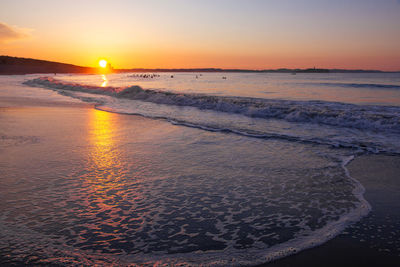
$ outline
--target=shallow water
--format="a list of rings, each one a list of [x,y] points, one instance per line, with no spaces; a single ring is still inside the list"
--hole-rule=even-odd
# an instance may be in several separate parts
[[[387,149],[388,136],[396,137],[397,132],[391,128],[369,132],[348,126],[335,126],[312,122],[291,121],[283,118],[255,118],[246,114],[223,112],[217,110],[122,98],[97,92],[93,95],[83,84],[72,87],[64,82],[59,89],[52,82],[43,85],[56,91],[26,86],[20,83],[38,76],[1,77],[0,97],[26,97],[33,103],[39,99],[60,103],[60,107],[8,107],[0,109],[0,208],[0,256],[9,262],[22,262],[26,264],[124,264],[133,263],[166,264],[249,265],[266,262],[323,243],[341,232],[347,225],[358,220],[369,211],[369,206],[362,196],[363,187],[349,176],[344,165],[356,153],[361,153],[364,148],[356,143],[371,143],[369,147]],[[121,115],[90,108],[62,107],[62,103],[79,99],[97,104],[97,108],[124,113],[136,113],[143,116]],[[281,105],[305,104],[298,102],[277,102]],[[366,119],[361,107],[344,105],[359,110]],[[364,113],[376,112],[377,105]],[[68,76],[78,80],[86,76]],[[392,107],[382,107],[387,112]],[[347,149],[343,141],[349,141]]]
[[[123,116],[95,110],[67,108],[61,109],[40,108],[26,109],[16,108],[2,111],[3,141],[18,136],[26,142],[2,144],[1,155],[1,249],[8,250],[12,258],[35,261],[36,255],[41,263],[60,263],[87,262],[101,264],[105,262],[167,262],[210,263],[225,265],[229,262],[246,263],[262,262],[323,241],[333,235],[347,223],[357,218],[365,209],[364,203],[352,191],[358,186],[346,176],[337,153],[319,147],[282,141],[266,141],[226,134],[212,133],[190,128],[184,128],[142,118]],[[275,245],[286,245],[275,251]]]

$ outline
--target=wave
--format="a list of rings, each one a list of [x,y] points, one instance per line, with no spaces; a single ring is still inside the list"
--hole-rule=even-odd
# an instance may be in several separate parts
[[[119,98],[138,100],[159,104],[195,107],[201,109],[211,110],[230,113],[241,114],[250,117],[256,118],[284,120],[290,122],[294,122],[336,126],[356,129],[400,133],[400,107],[390,106],[366,106],[334,102],[316,101],[298,101],[267,99],[244,97],[239,97],[219,96],[199,94],[189,94],[155,90],[145,89],[138,86],[120,87],[101,87],[72,83],[67,83],[48,77],[42,77],[24,82],[26,85],[54,89],[76,91],[107,95]]]
[[[314,85],[318,85],[329,86],[340,87],[359,88],[379,89],[387,89],[398,90],[400,89],[400,85],[388,84],[378,84],[370,83],[372,84],[362,83],[318,83],[316,84],[311,84]]]

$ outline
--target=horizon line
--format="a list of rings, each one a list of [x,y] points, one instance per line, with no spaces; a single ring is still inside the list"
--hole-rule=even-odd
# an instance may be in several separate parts
[[[150,71],[175,71],[202,71],[200,70],[209,71],[221,72],[225,71],[250,72],[256,72],[279,71],[306,71],[317,70],[340,71],[370,72],[393,73],[400,73],[400,69],[398,70],[392,70],[370,69],[356,68],[350,69],[337,67],[333,68],[329,68],[313,66],[314,67],[298,68],[283,67],[273,68],[257,68],[253,69],[249,68],[232,68],[210,67],[198,67],[182,68],[178,67],[170,68],[163,68],[159,67],[149,68],[138,67],[122,68],[112,68],[112,70],[117,71],[127,71],[132,70],[139,71],[137,70]],[[98,69],[98,67],[87,66],[77,65],[76,64],[50,60],[15,56],[4,55],[0,55],[0,58],[5,57],[11,58],[31,60],[47,62],[52,63],[62,64],[76,67],[94,69]]]

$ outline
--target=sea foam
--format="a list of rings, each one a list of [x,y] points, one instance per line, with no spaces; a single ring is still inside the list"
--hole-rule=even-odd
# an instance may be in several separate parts
[[[131,86],[123,88],[115,87],[101,87],[72,83],[63,82],[49,77],[42,77],[25,82],[26,85],[58,89],[109,95],[116,97],[150,102],[160,104],[183,106],[188,106],[224,112],[241,114],[252,117],[281,119],[293,122],[299,122],[314,123],[335,126],[346,127],[369,130],[389,131],[391,132],[400,133],[400,107],[386,106],[374,106],[370,105],[366,106],[334,102],[318,101],[296,101],[240,97],[233,97],[217,96],[198,94],[187,94],[153,90],[145,90],[138,86]]]
[[[360,105],[321,101],[299,101],[241,97],[180,93],[157,90],[144,89],[138,86],[118,87],[101,87],[76,83],[65,82],[48,77],[42,77],[26,81],[26,85],[52,89],[64,94],[87,101],[98,103],[97,108],[102,110],[114,112],[140,115],[148,117],[167,119],[172,123],[206,130],[227,132],[261,138],[274,138],[344,147],[366,150],[372,152],[381,152],[400,153],[400,107],[392,106]]]

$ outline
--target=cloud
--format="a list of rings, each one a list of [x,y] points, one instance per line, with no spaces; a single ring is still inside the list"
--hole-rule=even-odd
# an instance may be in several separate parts
[[[8,25],[8,24],[1,22],[0,23],[0,43],[4,43],[8,42],[27,38],[30,36],[29,31],[30,33],[30,29],[26,29]]]

